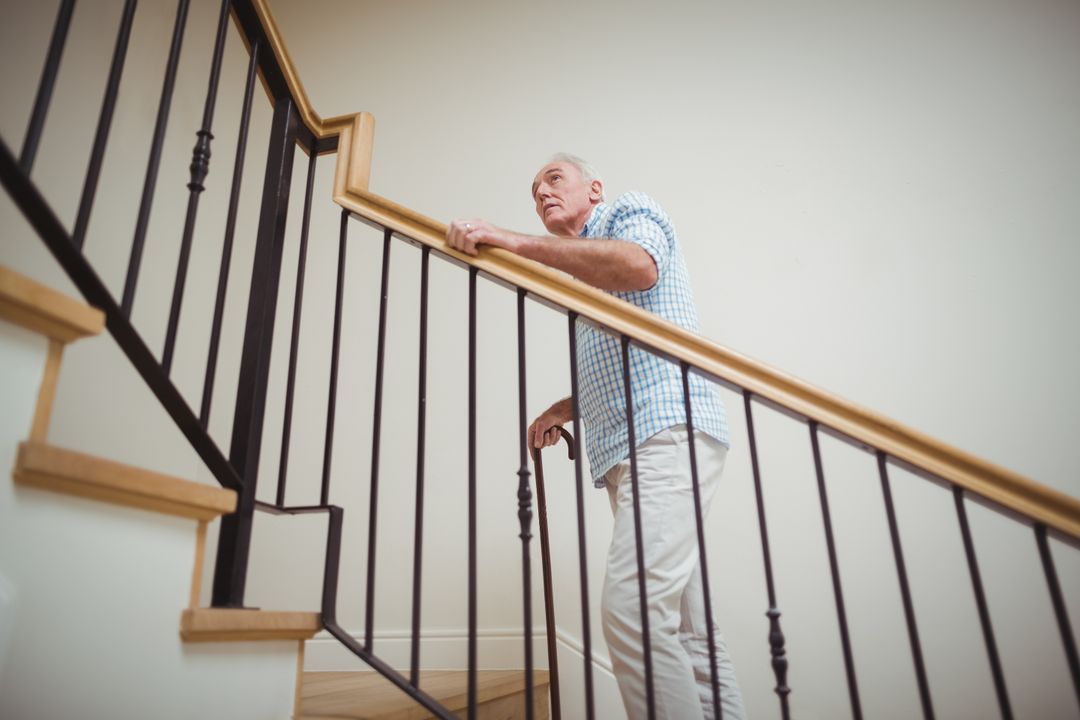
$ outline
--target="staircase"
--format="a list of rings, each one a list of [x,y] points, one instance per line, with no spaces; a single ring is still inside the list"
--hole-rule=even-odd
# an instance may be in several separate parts
[[[238,635],[235,620],[219,620],[212,637],[201,627],[204,610],[197,607],[207,523],[236,506],[236,492],[65,449],[49,441],[49,426],[64,353],[72,342],[92,342],[103,326],[103,314],[0,266],[0,353],[4,358],[2,438],[0,452],[14,482],[0,483],[0,690],[0,714],[7,718],[191,717],[206,710],[206,695],[191,697],[187,689],[193,686],[215,695],[224,707],[246,705],[253,716],[272,717],[295,702],[290,691],[296,675],[296,642],[262,647],[240,645],[240,664],[219,653],[184,646],[176,631],[184,607],[185,640],[246,640],[265,620],[248,621],[245,635]],[[254,637],[305,639],[319,630],[317,613],[273,615],[273,634]],[[282,685],[286,688],[267,691],[267,683]]]
[[[33,381],[32,361],[11,366],[4,396],[8,409],[29,403],[18,399],[37,389],[28,440],[18,443],[12,474],[14,485],[4,485],[0,513],[0,583],[3,617],[2,654],[13,661],[4,675],[1,707],[6,718],[165,716],[157,699],[140,709],[136,693],[125,693],[106,703],[98,691],[49,693],[37,673],[48,665],[50,677],[73,682],[80,662],[90,664],[100,647],[123,646],[116,634],[149,633],[162,647],[147,646],[140,655],[113,659],[138,662],[133,670],[143,681],[169,674],[168,686],[155,688],[164,698],[184,687],[176,678],[191,674],[190,669],[168,667],[170,650],[180,643],[248,643],[262,641],[300,641],[298,650],[275,653],[295,656],[296,718],[359,718],[383,720],[432,717],[379,674],[368,672],[302,672],[303,644],[323,627],[318,613],[199,607],[208,522],[235,509],[237,493],[54,446],[48,442],[48,425],[60,370],[60,356],[69,342],[101,332],[103,316],[98,312],[0,265],[0,313],[4,356],[44,354],[38,382]],[[479,674],[478,719],[524,718],[524,684],[519,671],[484,671]],[[429,693],[451,712],[462,712],[466,706],[467,672],[431,671],[420,676]],[[142,572],[164,588],[175,588],[175,581],[190,580],[189,603],[179,617],[179,637],[161,638],[161,615],[171,616],[183,597],[145,591],[132,575]],[[180,530],[166,517],[195,520],[194,550],[180,532],[173,552],[188,553],[170,582],[162,582],[167,558],[159,537]],[[134,593],[148,622],[136,620],[114,601],[116,592]],[[539,691],[533,717],[548,718],[547,673],[539,672],[534,682]],[[17,631],[41,626],[57,628],[46,638]],[[4,427],[18,432],[18,418],[9,411]],[[264,666],[253,678],[261,689],[269,679]],[[23,371],[32,377],[20,382],[10,376]],[[261,652],[241,656],[244,661],[260,660]],[[148,548],[133,554],[131,539]],[[177,699],[171,710],[192,711]],[[56,604],[58,594],[62,603],[77,599],[74,608]],[[71,647],[84,646],[85,652],[71,652]],[[82,673],[100,682],[96,672]]]

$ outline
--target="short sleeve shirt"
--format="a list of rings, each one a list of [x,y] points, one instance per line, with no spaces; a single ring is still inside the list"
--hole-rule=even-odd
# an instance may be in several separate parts
[[[695,333],[700,330],[686,266],[673,225],[665,211],[653,199],[641,192],[628,192],[609,205],[602,202],[594,207],[581,235],[588,238],[625,240],[641,246],[655,262],[659,278],[653,287],[639,291],[609,293]],[[578,386],[580,407],[585,426],[586,444],[594,483],[601,488],[606,471],[630,456],[621,342],[617,336],[579,320],[576,333],[578,360]],[[682,375],[679,365],[633,346],[629,353],[635,442],[639,444],[668,427],[686,423]],[[723,404],[713,384],[692,373],[689,379],[693,426],[729,446],[729,433]]]

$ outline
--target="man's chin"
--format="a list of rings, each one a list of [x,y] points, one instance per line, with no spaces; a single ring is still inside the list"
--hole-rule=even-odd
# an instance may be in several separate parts
[[[562,218],[555,217],[554,213],[548,217],[543,219],[543,223],[548,232],[557,236],[566,234],[567,230]]]

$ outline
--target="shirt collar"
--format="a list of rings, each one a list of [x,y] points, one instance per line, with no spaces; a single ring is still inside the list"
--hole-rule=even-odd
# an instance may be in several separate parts
[[[579,236],[582,237],[589,237],[594,229],[597,222],[601,214],[601,210],[604,206],[603,201],[594,206]]]

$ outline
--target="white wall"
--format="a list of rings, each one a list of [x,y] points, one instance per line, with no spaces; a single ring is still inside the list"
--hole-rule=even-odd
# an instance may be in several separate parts
[[[442,219],[473,213],[525,230],[541,228],[524,193],[549,148],[569,148],[591,159],[605,174],[610,193],[641,187],[660,198],[677,222],[695,280],[706,335],[1060,489],[1076,491],[1076,415],[1067,411],[1080,388],[1072,372],[1079,342],[1066,312],[1076,305],[1076,291],[1065,275],[1078,258],[1074,238],[1080,215],[1071,200],[1080,180],[1076,126],[1080,94],[1069,80],[1078,62],[1076,6],[1070,2],[836,3],[827,4],[645,3],[320,3],[335,22],[312,22],[307,4],[280,2],[274,6],[313,102],[325,116],[365,108],[378,118],[372,189]],[[1016,378],[1034,356],[1041,372]]]
[[[664,203],[676,221],[695,285],[704,335],[977,454],[1076,496],[1079,383],[1074,373],[1080,338],[1070,319],[1079,298],[1066,273],[1077,264],[1079,164],[1078,9],[1070,3],[745,4],[333,2],[289,3],[272,3],[313,103],[323,117],[366,109],[378,117],[371,189],[436,218],[476,214],[517,229],[541,231],[525,189],[547,154],[564,149],[588,157],[603,171],[610,194],[642,188]],[[805,428],[761,410],[756,414],[773,556],[798,715],[835,718],[847,704],[816,490]],[[437,633],[461,632],[465,618],[465,275],[433,260],[425,533],[423,626]],[[824,439],[823,453],[866,715],[910,717],[917,704],[873,459]],[[894,492],[939,715],[977,718],[993,711],[993,698],[949,494],[895,470]],[[517,431],[513,295],[481,282],[481,566],[481,620],[491,632],[521,623],[516,508]],[[331,498],[347,512],[340,615],[347,629],[363,631],[379,234],[352,224]],[[394,245],[380,495],[377,627],[392,636],[409,626],[414,493],[418,251]],[[973,507],[972,519],[1017,715],[1046,716],[1074,702],[1030,536]],[[726,393],[735,444],[708,530],[719,614],[754,716],[773,712],[761,560],[740,399]],[[130,371],[111,370],[106,349],[64,370],[56,432],[68,445],[108,445],[124,458],[209,479]],[[305,297],[288,500],[314,501],[321,474],[338,216],[328,201],[333,159],[319,163]],[[122,281],[172,12],[140,12],[149,52],[160,54],[127,73],[114,134],[126,157],[109,164],[87,246],[117,294]],[[172,166],[161,171],[172,200],[158,200],[135,318],[154,348],[160,348],[184,201],[183,181],[203,98],[207,57],[211,3],[194,3],[204,30],[189,32],[169,139]],[[193,407],[198,401],[244,61],[234,34],[230,38],[208,190],[203,198],[175,372]],[[83,61],[65,64],[37,168],[67,223],[74,212],[119,4],[110,16],[81,9]],[[310,610],[318,603],[324,520],[258,518],[248,603]],[[243,211],[212,430],[226,448],[242,321],[269,111],[258,96]],[[571,470],[549,454],[548,477],[560,627],[580,638]],[[568,391],[565,318],[529,304],[529,416]],[[290,213],[260,496],[273,495],[296,261],[298,202]],[[52,10],[20,7],[25,23],[4,25],[4,53],[41,61]],[[18,147],[34,84],[3,62],[3,138]],[[48,271],[51,263],[4,200],[5,262]],[[592,598],[596,603],[610,519],[604,497],[586,495]],[[1067,596],[1080,597],[1080,563],[1058,547]],[[86,406],[105,397],[107,412],[88,423]],[[516,662],[492,647],[484,663]],[[298,157],[294,201],[306,159]],[[594,613],[595,650],[603,645]]]
[[[525,191],[535,170],[556,149],[580,153],[602,169],[610,194],[641,188],[657,197],[674,217],[690,265],[705,335],[969,451],[1074,495],[1080,492],[1076,368],[1080,336],[1071,319],[1080,297],[1068,274],[1078,263],[1080,164],[1080,92],[1072,80],[1080,67],[1080,9],[1068,2],[841,3],[550,3],[325,2],[316,21],[310,4],[278,2],[274,7],[311,98],[323,116],[368,109],[378,118],[371,189],[439,219],[477,215],[519,230],[542,231]],[[773,553],[797,715],[841,717],[847,705],[819,507],[805,428],[757,411]],[[918,705],[874,460],[824,438],[823,451],[865,712],[874,717],[912,717]],[[894,470],[893,482],[936,707],[943,717],[986,717],[994,703],[951,498],[938,488]],[[973,507],[972,520],[1017,715],[1054,717],[1074,704],[1030,534]],[[718,609],[754,715],[773,713],[763,580],[741,401],[728,393],[735,447],[710,526]],[[515,455],[513,299],[494,287],[482,297],[483,394],[500,462],[484,480],[501,498],[482,514],[495,543],[512,544]],[[431,452],[462,489],[464,277],[447,269],[448,292],[432,310],[440,388],[428,402]],[[551,452],[548,467],[561,627],[579,634],[572,474]],[[568,389],[564,319],[538,307],[529,315],[530,417]],[[388,390],[409,404],[415,391],[416,253],[394,248],[411,266],[394,277],[390,325],[403,335]],[[610,521],[604,497],[587,494],[592,597],[596,601]],[[512,609],[514,568],[485,557],[484,572],[510,579],[492,595]],[[370,335],[356,331],[362,401],[370,391]],[[1059,550],[1057,558],[1076,598],[1078,560]],[[412,412],[402,407],[399,425],[407,458],[413,439]],[[370,289],[356,311],[370,327],[376,295]],[[395,470],[411,500],[411,465]],[[408,616],[382,603],[383,612],[404,627]],[[393,541],[410,548],[408,521]],[[371,248],[379,247],[376,233],[360,230]],[[363,272],[377,279],[377,255]],[[333,219],[323,218],[328,243]]]

